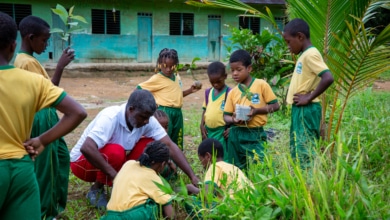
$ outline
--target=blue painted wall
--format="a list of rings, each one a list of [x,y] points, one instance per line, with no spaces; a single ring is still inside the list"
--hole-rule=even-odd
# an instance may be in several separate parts
[[[112,63],[119,62],[137,62],[138,54],[138,36],[137,13],[142,12],[152,13],[152,62],[155,62],[159,53],[162,48],[173,48],[178,51],[180,62],[189,62],[195,57],[200,57],[202,62],[208,61],[208,15],[221,15],[221,37],[220,60],[225,61],[227,53],[225,46],[230,44],[229,39],[229,29],[223,24],[227,24],[231,26],[238,27],[238,17],[239,11],[221,9],[205,8],[195,8],[177,0],[163,2],[155,0],[137,0],[105,2],[101,1],[94,2],[90,0],[86,1],[80,0],[76,2],[73,0],[66,1],[46,0],[18,0],[18,4],[32,4],[32,14],[40,17],[47,21],[52,27],[53,20],[50,8],[54,8],[57,2],[68,8],[75,4],[75,14],[85,17],[88,22],[83,32],[72,35],[71,46],[75,49],[77,58],[76,62],[82,63],[91,62],[108,62]],[[91,9],[99,9],[112,10],[113,7],[121,13],[121,35],[91,34],[92,30],[91,23]],[[194,13],[194,36],[169,36],[169,12]],[[37,56],[38,60],[43,63],[48,62],[56,62],[57,56],[53,60],[49,59],[49,52],[54,52],[56,46],[53,41],[53,36],[49,42],[49,46],[45,52]],[[283,15],[282,6],[270,7],[274,15],[279,16]],[[270,27],[263,19],[261,22],[261,28]],[[9,3],[15,3],[15,1],[5,0],[7,1],[0,0],[0,2]],[[264,8],[264,5],[256,5],[257,8]],[[18,38],[18,46],[21,42],[19,36]]]

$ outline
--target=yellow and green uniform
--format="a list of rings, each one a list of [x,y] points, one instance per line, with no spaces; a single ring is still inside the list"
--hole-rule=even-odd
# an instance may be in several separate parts
[[[214,95],[215,89],[211,87],[208,97],[208,102],[206,106],[206,101],[203,102],[204,117],[205,127],[207,131],[208,138],[214,138],[218,140],[223,146],[224,152],[227,152],[227,141],[223,134],[225,130],[225,122],[223,118],[223,114],[226,98],[226,94],[228,91],[227,85],[218,95]],[[224,158],[224,160],[227,160],[227,153]]]
[[[290,131],[290,151],[293,159],[298,157],[301,167],[304,168],[310,167],[312,162],[312,157],[316,154],[313,148],[316,144],[316,140],[318,140],[320,136],[321,111],[321,107],[318,96],[310,104],[303,106],[296,106],[293,102],[293,98],[294,94],[307,94],[313,92],[317,87],[321,79],[320,76],[329,70],[320,53],[315,47],[310,47],[303,51],[298,59],[294,70],[286,100],[288,104],[292,104],[291,124]]]
[[[263,128],[267,122],[267,115],[257,115],[253,116],[251,120],[245,124],[241,125],[235,124],[230,128],[228,143],[228,162],[233,164],[242,169],[246,169],[248,164],[247,157],[248,156],[255,158],[259,158],[261,161],[264,156],[264,144],[267,140],[267,136]],[[252,78],[252,80],[248,88],[253,95],[250,101],[241,95],[246,92],[238,85],[230,91],[225,104],[224,114],[231,115],[235,112],[235,105],[238,104],[249,106],[253,106],[255,108],[262,108],[269,104],[277,103],[277,99],[271,88],[267,82],[261,79]]]
[[[131,160],[126,162],[118,173],[114,180],[112,194],[111,192],[111,197],[107,205],[108,214],[101,219],[105,220],[116,219],[156,219],[158,215],[158,210],[159,206],[164,206],[170,204],[171,200],[171,196],[161,191],[155,183],[163,184],[161,177],[152,169],[141,165],[138,161]]]
[[[146,81],[141,83],[136,87],[139,89],[144,89],[150,91],[153,95],[158,105],[158,109],[160,109],[167,113],[169,120],[168,131],[168,135],[172,140],[175,143],[179,146],[179,148],[183,149],[183,117],[182,113],[181,108],[183,104],[183,98],[182,83],[179,74],[173,74],[172,77],[168,77],[161,72],[159,72]]]
[[[0,192],[0,219],[41,219],[40,210],[39,188],[34,173],[33,163],[23,145],[26,140],[30,139],[31,127],[33,123],[35,113],[41,109],[51,106],[55,106],[62,101],[66,95],[63,90],[55,86],[49,81],[41,76],[12,66],[0,66],[0,103],[2,103],[0,110],[0,181],[2,188]]]
[[[70,160],[69,151],[66,143],[62,137],[49,144],[45,148],[45,149],[35,161],[35,171],[40,190],[41,204],[41,211],[42,219],[52,219],[65,209],[67,199],[70,164]],[[37,137],[51,128],[59,121],[56,109],[52,107],[48,107],[38,112],[35,116],[32,130],[31,137]],[[36,58],[26,53],[18,53],[15,59],[14,65],[19,68],[38,74],[50,80],[50,78],[46,71]]]
[[[204,182],[206,184],[213,184],[223,191],[227,191],[232,199],[234,196],[234,192],[241,190],[247,187],[255,188],[252,183],[239,168],[229,163],[223,161],[215,162],[215,167],[211,164],[207,171],[205,175]]]

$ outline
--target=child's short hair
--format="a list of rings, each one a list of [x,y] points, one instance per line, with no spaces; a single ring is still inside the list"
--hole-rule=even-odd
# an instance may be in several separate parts
[[[224,154],[223,147],[221,143],[217,140],[212,138],[206,138],[206,139],[202,141],[198,148],[198,155],[203,156],[205,156],[206,153],[210,153],[212,156],[215,152],[216,154],[216,158],[223,158]]]
[[[154,163],[168,162],[169,158],[170,158],[169,149],[166,144],[160,141],[153,141],[149,143],[148,143],[146,147],[138,160],[142,166],[149,166],[153,164]]]
[[[207,69],[207,73],[209,76],[212,75],[226,75],[225,65],[222,62],[216,61],[214,62],[213,62],[209,64]]]
[[[50,29],[50,27],[48,23],[44,20],[38,17],[30,15],[22,19],[20,23],[19,22],[19,27],[20,33],[22,38],[28,35],[29,34],[39,35],[40,34],[46,29]]]
[[[5,13],[1,12],[0,13],[0,48],[1,50],[4,49],[15,41],[17,36],[17,26],[15,22],[12,17]]]
[[[287,23],[285,27],[284,28],[284,32],[288,32],[292,37],[295,37],[299,31],[300,32],[303,33],[309,40],[310,36],[310,30],[309,26],[306,21],[305,21],[302,19],[296,18]]]
[[[235,51],[231,54],[229,61],[229,63],[240,62],[246,67],[250,66],[252,63],[252,59],[250,55],[247,51],[240,49]]]

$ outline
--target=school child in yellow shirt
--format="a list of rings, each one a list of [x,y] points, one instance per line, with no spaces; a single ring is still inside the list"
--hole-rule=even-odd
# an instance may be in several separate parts
[[[248,165],[248,157],[253,158],[257,155],[261,160],[264,156],[264,145],[267,140],[267,136],[263,128],[267,122],[267,114],[277,111],[280,107],[276,97],[268,83],[261,79],[252,78],[250,74],[252,70],[251,57],[247,51],[243,50],[237,50],[232,53],[229,61],[233,79],[239,84],[230,91],[224,109],[224,119],[227,125],[231,125],[229,133],[228,146],[228,162],[233,164],[242,169],[246,169]],[[250,106],[250,112],[247,120],[236,119],[236,104]],[[249,101],[245,95],[251,94]]]
[[[37,74],[8,65],[14,54],[16,46],[17,26],[13,18],[0,11],[0,104],[0,184],[1,188],[0,193],[0,219],[4,220],[19,219],[28,219],[37,220],[41,219],[41,213],[39,188],[34,171],[34,164],[29,154],[34,158],[50,143],[72,131],[78,125],[83,121],[87,115],[84,108],[65,93],[62,89],[55,86],[48,80]],[[34,138],[30,137],[35,113],[40,110],[50,106],[54,107],[64,114],[61,120],[53,127],[46,132]],[[45,155],[41,155],[38,157],[45,157]]]
[[[130,219],[159,219],[159,210],[162,206],[164,217],[172,219],[174,215],[171,203],[171,196],[161,191],[155,183],[163,184],[160,174],[169,160],[169,149],[165,144],[159,141],[153,141],[148,144],[138,161],[132,160],[127,161],[120,170],[114,180],[112,194],[107,206],[107,215],[101,218],[103,220]]]
[[[47,145],[42,155],[35,160],[35,171],[40,189],[41,203],[41,211],[42,219],[50,219],[54,218],[65,209],[67,200],[70,163],[69,151],[66,143],[62,137]],[[27,16],[20,21],[19,28],[22,39],[22,43],[21,48],[15,59],[14,65],[19,68],[33,72],[42,76],[50,80],[49,76],[44,68],[34,56],[34,53],[40,54],[46,50],[50,36],[50,27],[47,22],[40,18],[35,16]],[[48,107],[38,112],[35,116],[32,130],[31,137],[36,137],[45,132],[55,125],[59,120],[55,107]],[[63,53],[57,65],[57,67],[51,81],[54,85],[58,86],[62,75],[63,70],[74,58],[74,53],[67,48]]]
[[[145,82],[140,83],[137,87],[139,89],[149,90],[153,95],[158,105],[158,109],[160,109],[167,113],[169,117],[168,135],[172,140],[175,143],[183,150],[183,117],[181,108],[183,104],[183,97],[184,97],[201,89],[193,85],[189,89],[182,91],[182,83],[179,74],[176,72],[179,61],[178,55],[176,50],[166,48],[160,51],[156,66],[158,72]]]
[[[210,83],[212,87],[205,90],[205,100],[203,103],[203,110],[200,128],[203,140],[207,138],[214,138],[218,140],[223,146],[224,152],[227,152],[227,140],[229,132],[229,128],[227,127],[225,122],[223,118],[223,114],[224,108],[226,102],[227,96],[231,88],[225,84],[225,82],[227,75],[225,69],[226,69],[224,64],[218,61],[209,64],[207,71]],[[226,153],[224,159],[225,162],[227,159],[227,153]]]
[[[316,146],[316,141],[320,138],[321,108],[320,101],[318,97],[332,84],[334,80],[332,75],[324,61],[320,53],[312,44],[310,38],[310,30],[308,25],[304,20],[296,18],[292,20],[285,26],[283,36],[291,52],[300,56],[297,61],[290,84],[287,96],[287,103],[292,105],[290,135],[290,150],[292,158],[299,160],[301,168],[304,169],[312,167],[313,158],[315,155],[314,147]]]

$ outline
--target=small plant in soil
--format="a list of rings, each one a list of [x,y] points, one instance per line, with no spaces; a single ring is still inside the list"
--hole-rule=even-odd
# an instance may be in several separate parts
[[[245,104],[247,100],[251,101],[253,96],[253,94],[247,86],[243,84],[239,84],[238,86],[243,90],[239,103],[236,104],[236,109],[235,111],[236,115],[236,119],[245,121],[248,120],[249,117],[247,116],[250,112],[251,109],[250,106],[245,105]]]
[[[197,67],[196,62],[202,59],[198,58],[200,57],[196,57],[192,60],[191,64],[179,64],[177,69],[180,70],[186,70],[188,75],[190,73],[194,81],[194,85],[195,85],[197,89],[201,89],[202,88],[202,84],[195,76],[193,70],[195,70]]]

